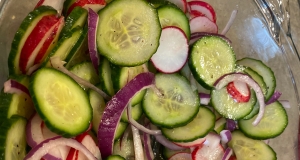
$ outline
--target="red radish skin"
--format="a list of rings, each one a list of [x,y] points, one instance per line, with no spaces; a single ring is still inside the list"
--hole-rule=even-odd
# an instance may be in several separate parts
[[[204,145],[199,146],[193,150],[192,154],[191,152],[192,158],[194,160],[221,160],[223,156],[224,152],[224,150],[222,146],[220,144],[215,147],[211,147],[208,145],[202,144]]]
[[[176,5],[177,6],[185,13],[187,12],[187,1],[185,0],[167,0],[170,2]]]
[[[44,3],[45,0],[38,0],[40,1],[36,4],[35,8],[36,8],[40,6]]]
[[[238,84],[234,82],[230,82],[227,86],[227,91],[229,95],[231,95],[232,98],[236,101],[240,103],[247,102],[250,100],[250,88],[246,85],[248,84],[243,84],[246,86],[241,89],[236,85]],[[241,83],[243,82],[238,82]],[[242,91],[243,90],[245,91]]]
[[[76,0],[75,4],[74,2],[68,9],[67,14],[68,16],[69,14],[74,8],[78,6],[83,7],[88,4],[92,4],[101,5],[101,6],[106,4],[106,1],[104,0]]]
[[[30,58],[33,58],[30,56],[35,56],[37,55],[32,55],[34,51],[38,45],[44,37],[47,32],[59,21],[59,18],[55,15],[47,15],[49,16],[44,16],[37,24],[32,31],[26,40],[21,50],[20,57],[19,65],[21,72],[25,74],[27,69],[29,68],[27,65],[28,62]]]
[[[188,4],[190,9],[190,13],[192,16],[192,13],[201,13],[203,14],[208,18],[215,23],[216,23],[216,14],[212,6],[206,2],[202,1],[190,1],[192,2],[188,2]]]
[[[49,52],[53,47],[56,43],[58,36],[57,36],[60,32],[64,24],[64,19],[62,18],[61,17],[59,21],[56,25],[56,26],[47,39],[44,43],[42,47],[37,55],[37,57],[35,59],[34,64],[40,64],[45,59]]]
[[[192,34],[197,32],[201,32],[216,33],[218,32],[218,26],[214,22],[210,20],[205,16],[197,16],[199,17],[195,17],[190,20],[190,29]]]
[[[166,27],[162,29],[162,31],[160,39],[160,44],[155,54],[151,57],[151,61],[156,69],[164,73],[173,73],[179,71],[185,64],[187,60],[188,56],[188,47],[189,47],[187,38],[184,33],[180,28],[171,26],[172,27]]]

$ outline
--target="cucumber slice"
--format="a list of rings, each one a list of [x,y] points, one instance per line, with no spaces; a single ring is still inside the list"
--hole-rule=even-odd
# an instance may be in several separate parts
[[[268,91],[266,83],[264,81],[263,77],[260,75],[255,71],[250,68],[247,68],[243,71],[252,77],[257,83],[260,87],[264,95],[265,96],[266,96]]]
[[[25,42],[32,31],[38,22],[45,16],[52,15],[56,15],[57,11],[51,7],[47,6],[40,6],[28,14],[22,22],[14,37],[11,47],[11,51],[10,51],[8,59],[9,75],[18,74],[22,73],[21,72],[19,66],[19,62],[21,50]]]
[[[120,121],[117,126],[116,132],[115,135],[114,140],[117,140],[122,136],[126,129],[128,125],[128,123]]]
[[[206,136],[209,132],[213,130],[215,125],[215,116],[213,112],[209,109],[205,107],[201,107],[197,115],[191,122],[184,126],[171,129],[163,128],[161,128],[162,133],[164,136],[172,141],[177,142],[190,142],[199,138]]]
[[[228,95],[227,88],[225,87],[219,90],[212,90],[211,95],[211,104],[215,109],[218,113],[220,113],[223,117],[231,119],[236,120],[240,119],[248,115],[252,110],[257,101],[256,98],[255,92],[251,89],[250,101],[244,103],[240,103],[236,102],[229,94]]]
[[[259,113],[259,105],[258,101],[257,101],[252,110],[247,116],[243,117],[244,121],[245,120],[252,118]]]
[[[132,106],[131,114],[133,119],[137,121],[142,115],[143,111],[142,110],[142,106],[140,102],[139,104]],[[121,117],[121,121],[129,123],[128,122],[127,109],[125,110],[124,111]]]
[[[118,139],[120,140],[115,141],[113,151],[113,155],[119,155],[123,157],[128,160],[133,158],[134,160],[133,156],[134,158],[134,149],[133,140],[131,139],[122,140],[124,139]]]
[[[256,117],[256,116],[248,120],[242,120],[238,121],[238,124],[241,131],[247,136],[251,138],[263,140],[261,139],[268,139],[273,138],[279,135],[284,131],[287,126],[288,122],[288,118],[287,114],[285,110],[280,102],[276,101],[276,102],[270,104],[265,107],[265,110],[264,115],[261,121],[255,126],[252,125],[252,123]]]
[[[127,160],[125,158],[119,155],[111,155],[109,156],[103,160]]]
[[[113,84],[111,76],[111,70],[110,63],[105,57],[101,57],[100,60],[99,70],[100,84],[100,89],[101,87],[103,91],[109,95],[112,96],[115,94],[115,91],[113,87]]]
[[[133,66],[140,65],[148,61],[158,48],[161,29],[158,17],[157,12],[147,1],[143,0],[115,0],[105,6],[106,7],[99,11],[99,19],[97,31],[97,45],[99,52],[103,55],[108,58],[108,60],[114,64],[124,66]]]
[[[122,67],[114,65],[111,65],[111,67],[112,71],[111,76],[115,78],[112,79],[114,89],[115,91],[119,91],[122,88],[131,80],[139,74],[145,72],[143,65],[136,66],[132,67]],[[146,90],[141,90],[143,91],[140,91],[133,97],[131,101],[131,105],[133,106],[141,102],[146,92]]]
[[[9,119],[2,119],[2,121],[0,127],[0,159],[9,160],[23,160],[26,154],[26,145],[27,147],[26,140],[25,131],[26,125],[26,121],[27,120],[22,117],[17,116],[13,116]]]
[[[106,106],[104,99],[104,98],[95,91],[93,90],[89,90],[88,94],[90,103],[93,109],[93,115],[92,126],[95,133],[99,132],[98,131],[99,125],[102,118],[103,113]]]
[[[262,141],[258,140],[255,140],[247,137],[241,132],[237,130],[237,131],[232,132],[232,137],[231,141],[228,142],[229,147],[233,149],[235,155],[238,160],[253,160],[251,159],[260,160],[275,160],[277,159],[276,154],[272,148],[268,145]]]
[[[29,90],[35,105],[36,110],[45,123],[48,128],[52,131],[56,133],[65,137],[73,137],[85,131],[89,126],[90,121],[92,121],[92,108],[89,102],[88,96],[84,90],[73,79],[61,72],[51,68],[41,68],[31,77],[31,81],[29,85]]]
[[[160,22],[162,28],[169,26],[175,26],[183,30],[188,40],[190,39],[190,31],[189,20],[183,11],[177,7],[172,5],[163,5],[157,9]]]
[[[65,36],[61,38],[58,42],[58,43],[53,49],[42,65],[43,66],[49,67],[51,66],[50,61],[50,57],[57,56],[62,60],[66,62],[67,64],[65,65],[68,65],[68,62],[78,53],[79,49],[82,45],[84,41],[87,34],[88,28],[86,25],[84,28],[82,28],[78,26],[73,29]]]
[[[197,114],[200,108],[200,102],[198,94],[196,91],[192,90],[191,86],[186,78],[178,74],[166,74],[158,73],[155,77],[155,86],[157,87],[158,91],[152,89],[148,89],[145,95],[142,103],[142,107],[145,114],[150,120],[155,125],[167,128],[171,128],[183,126],[192,121]]]
[[[189,61],[189,66],[191,71],[195,78],[204,88],[208,89],[212,89],[215,81],[225,74],[233,72],[235,68],[235,60],[236,62],[235,54],[231,46],[223,39],[217,36],[205,36],[194,43],[191,49],[191,55]]]
[[[70,69],[70,71],[79,77],[82,78],[95,85],[96,84],[100,82],[98,81],[100,81],[98,76],[94,68],[92,63],[90,62],[85,62],[78,64],[74,66]]]
[[[271,69],[270,67],[269,67],[261,61],[256,59],[248,58],[244,58],[242,59],[237,61],[237,64],[239,64],[250,68],[256,72],[263,77],[264,82],[266,83],[267,93],[265,97],[266,101],[268,101],[273,94],[275,90],[276,86],[276,81],[274,73]]]
[[[19,94],[15,93],[14,94],[6,93],[5,94],[3,90],[1,90],[0,97],[1,101],[0,102],[0,120],[3,116],[4,119],[8,118],[8,119],[13,116],[16,115],[29,119],[33,113],[34,111],[34,107],[33,103],[31,99],[28,94],[23,93]],[[29,78],[26,76],[10,76],[10,78],[22,84],[26,87],[28,87],[29,82]]]
[[[68,16],[66,19],[65,24],[61,32],[60,38],[64,37],[68,32],[77,26],[79,26],[83,28],[85,26],[88,14],[88,11],[85,9],[81,7],[75,7],[72,11]]]

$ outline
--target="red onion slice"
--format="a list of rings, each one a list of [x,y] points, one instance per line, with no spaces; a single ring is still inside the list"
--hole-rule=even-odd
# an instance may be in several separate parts
[[[236,126],[236,122],[234,120],[228,119],[226,121],[226,129],[230,131],[234,131],[237,127]]]
[[[278,100],[282,94],[281,92],[277,91],[275,91],[271,97],[266,103],[266,105],[270,104]]]
[[[229,130],[224,130],[220,132],[221,139],[221,143],[223,144],[227,144],[232,138],[231,133]]]
[[[221,38],[227,42],[229,44],[231,44],[231,40],[229,39],[225,36],[217,33],[201,32],[194,32],[196,33],[192,33],[190,38],[189,45],[191,45],[196,41],[201,38],[205,36],[217,36]]]
[[[235,19],[237,14],[237,10],[233,10],[230,18],[225,27],[221,33],[223,35],[225,35],[229,30],[233,23]]]
[[[114,141],[114,137],[117,125],[118,124],[122,114],[124,110],[129,103],[133,96],[139,91],[143,89],[148,88],[154,85],[154,79],[155,75],[149,72],[145,72],[138,75],[117,92],[107,104],[105,109],[99,126],[98,133],[98,137],[99,147],[102,154],[102,157],[106,158],[108,156],[112,154],[113,147]]]
[[[84,87],[92,89],[101,95],[104,99],[108,100],[112,97],[109,96],[104,92],[97,87],[85,80],[79,77],[73,73],[68,70],[63,66],[66,63],[63,61],[61,61],[59,57],[53,56],[55,57],[51,57],[50,60],[52,67],[66,74],[72,78],[78,83],[84,86]]]
[[[204,105],[208,105],[210,101],[210,97],[211,99],[210,94],[203,93],[199,93],[200,100],[200,104]]]
[[[151,146],[151,142],[150,135],[146,133],[143,133],[144,150],[146,151],[144,151],[146,156],[145,156],[147,160],[153,160],[154,158],[154,154]]]
[[[259,103],[259,111],[258,115],[252,124],[255,125],[257,125],[260,121],[262,118],[264,114],[265,106],[264,96],[262,91],[260,87],[249,75],[241,73],[229,73],[231,74],[227,74],[221,77],[216,81],[214,85],[216,89],[220,89],[224,87],[230,82],[235,81],[239,81],[243,82],[247,84],[255,91],[257,99]]]
[[[97,13],[90,8],[88,10],[88,46],[91,60],[93,65],[95,69],[97,74],[98,74],[99,59],[99,55],[97,50],[96,39],[97,26],[99,17]]]
[[[48,139],[42,142],[30,150],[30,152],[25,156],[24,160],[35,160],[40,159],[45,155],[49,152],[48,151],[58,146],[69,146],[76,149],[80,151],[90,160],[97,160],[91,152],[85,147],[80,143],[73,139],[69,139],[58,136],[50,139]]]
[[[29,97],[30,95],[29,90],[22,84],[14,80],[11,79],[7,80],[4,84],[4,93],[8,93],[13,94],[15,93],[20,94],[24,93],[28,95]]]
[[[153,135],[160,134],[161,134],[161,130],[152,130],[147,128],[140,124],[135,120],[133,119],[131,111],[131,107],[132,107],[130,103],[127,107],[127,113],[128,121],[134,126],[138,129],[144,132],[145,133]]]
[[[222,158],[222,160],[229,160],[229,159],[233,153],[233,150],[232,149],[228,147],[228,149],[227,147]]]
[[[134,146],[135,158],[137,160],[144,160],[144,155],[143,148],[140,135],[139,132],[139,130],[132,125],[131,126],[133,137],[133,142]]]

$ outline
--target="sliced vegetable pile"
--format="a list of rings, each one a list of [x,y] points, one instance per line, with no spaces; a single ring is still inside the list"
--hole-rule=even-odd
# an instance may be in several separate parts
[[[160,158],[172,160],[181,159],[201,160],[256,159],[276,159],[276,154],[266,141],[279,135],[285,130],[288,120],[285,109],[279,98],[281,94],[276,88],[276,81],[273,71],[262,61],[248,57],[237,60],[229,38],[225,36],[233,22],[237,11],[232,12],[231,18],[222,32],[218,33],[217,17],[213,7],[205,1],[168,0],[114,0],[110,1],[98,0],[70,0],[62,1],[41,0],[22,22],[14,38],[8,60],[9,70],[9,77],[0,95],[0,127],[0,159],[12,160],[23,159],[63,159],[70,160],[93,159],[139,159],[137,160]]]

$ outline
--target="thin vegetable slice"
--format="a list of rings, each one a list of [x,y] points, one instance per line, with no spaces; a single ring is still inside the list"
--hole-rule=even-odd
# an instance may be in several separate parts
[[[102,154],[102,157],[106,157],[112,154],[113,147],[114,141],[114,137],[117,125],[119,122],[122,114],[124,110],[130,101],[133,96],[139,91],[154,85],[154,74],[153,74],[149,72],[145,72],[138,75],[132,80],[128,83],[112,97],[112,99],[108,102],[103,114],[101,122],[99,126],[98,133],[98,137],[99,147]]]

